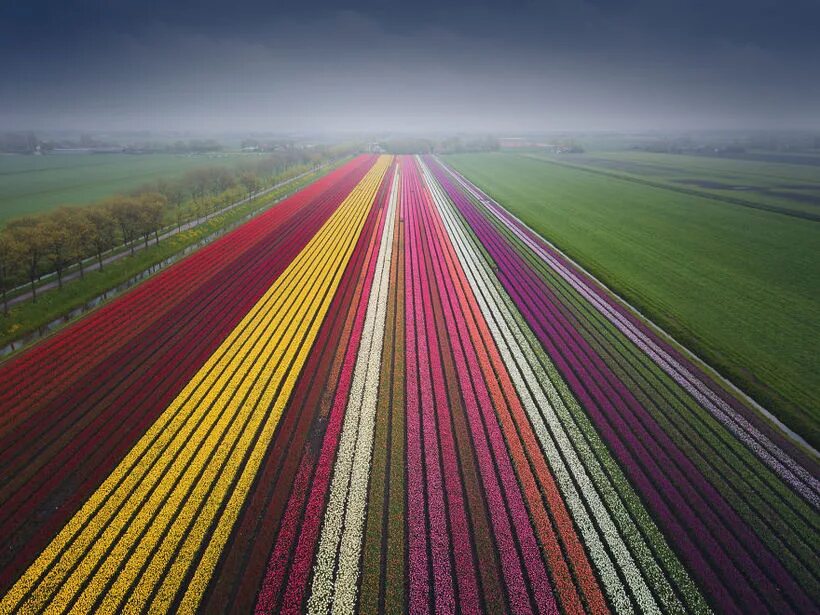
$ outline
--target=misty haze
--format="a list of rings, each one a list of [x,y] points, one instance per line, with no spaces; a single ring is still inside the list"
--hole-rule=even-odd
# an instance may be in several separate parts
[[[615,0],[349,2],[10,0],[0,10],[0,613],[733,613],[820,613],[820,80],[820,5],[814,0]]]

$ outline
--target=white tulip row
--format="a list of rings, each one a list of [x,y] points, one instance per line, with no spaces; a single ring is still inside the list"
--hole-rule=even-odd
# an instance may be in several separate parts
[[[477,245],[469,240],[467,227],[426,167],[421,163],[427,183],[482,311],[545,453],[607,593],[617,612],[633,612],[635,607],[617,572],[618,567],[631,590],[640,612],[657,613],[660,609],[640,569],[623,539],[625,535],[633,550],[638,554],[645,573],[651,580],[665,612],[682,612],[686,610],[675,593],[619,497],[607,497],[608,510],[578,456],[578,448],[584,449],[586,462],[595,466],[600,479],[604,473],[576,426],[572,424],[573,436],[567,434],[565,424],[572,421],[561,397],[544,367],[549,361],[545,356],[537,357],[534,348],[544,352],[522,321],[515,318],[517,310],[493,274],[487,261],[481,254]],[[686,591],[698,594],[693,602],[705,606],[690,578]],[[615,559],[613,563],[603,542],[608,546]],[[557,418],[560,411],[564,424]]]
[[[502,207],[458,174],[450,172],[454,179],[487,207],[489,211],[603,315],[631,341],[649,356],[655,363],[744,444],[764,463],[816,508],[820,507],[820,482],[790,456],[706,385],[694,374],[622,314],[601,298],[579,277],[529,236],[518,226],[510,221],[511,214],[505,210],[502,215]],[[526,225],[516,218],[516,222]]]
[[[329,501],[324,518],[310,596],[306,607],[309,613],[324,614],[331,610],[337,614],[353,613],[355,609],[360,562],[374,433],[382,349],[386,318],[390,265],[392,253],[394,224],[397,204],[398,168],[394,176],[378,254],[374,279],[368,300],[361,341],[355,363],[350,394],[346,408],[337,458],[334,468]]]

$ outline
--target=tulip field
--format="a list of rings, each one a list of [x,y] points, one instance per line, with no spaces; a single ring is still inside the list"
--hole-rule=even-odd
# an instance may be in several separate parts
[[[0,366],[0,613],[78,612],[329,613],[808,613],[820,611],[820,483],[817,459],[773,427],[743,395],[717,380],[599,283],[464,177],[436,157],[360,155],[245,224]]]

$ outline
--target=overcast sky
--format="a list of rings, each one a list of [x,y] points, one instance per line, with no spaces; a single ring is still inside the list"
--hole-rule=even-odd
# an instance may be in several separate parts
[[[125,129],[226,131],[472,131],[617,130],[719,128],[820,128],[820,0],[565,0],[485,2],[374,1],[370,2],[173,0],[4,0],[0,5],[0,129]]]

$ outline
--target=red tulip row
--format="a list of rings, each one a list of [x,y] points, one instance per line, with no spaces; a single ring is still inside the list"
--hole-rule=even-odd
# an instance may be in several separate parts
[[[270,240],[274,233],[292,230],[285,226],[329,200],[343,198],[367,169],[368,159],[361,158],[336,170],[287,199],[267,212],[164,271],[119,299],[103,307],[59,334],[49,338],[3,365],[4,388],[0,394],[0,429],[5,430],[8,423],[18,421],[17,414],[34,412],[38,400],[58,397],[64,385],[79,377],[79,373],[94,366],[115,348],[124,346],[196,288],[221,270],[229,270],[237,258],[261,240]],[[54,386],[42,386],[44,381]]]
[[[0,440],[3,472],[0,485],[0,538],[4,545],[0,562],[0,587],[6,587],[99,484],[238,322],[370,167],[374,159],[365,156],[349,164],[200,251],[64,331],[0,367],[1,381],[12,383],[4,394],[0,417],[16,419]],[[16,391],[34,391],[30,405]],[[119,331],[126,332],[127,343],[117,343]],[[59,393],[38,397],[40,389]],[[140,335],[127,338],[132,329]]]

